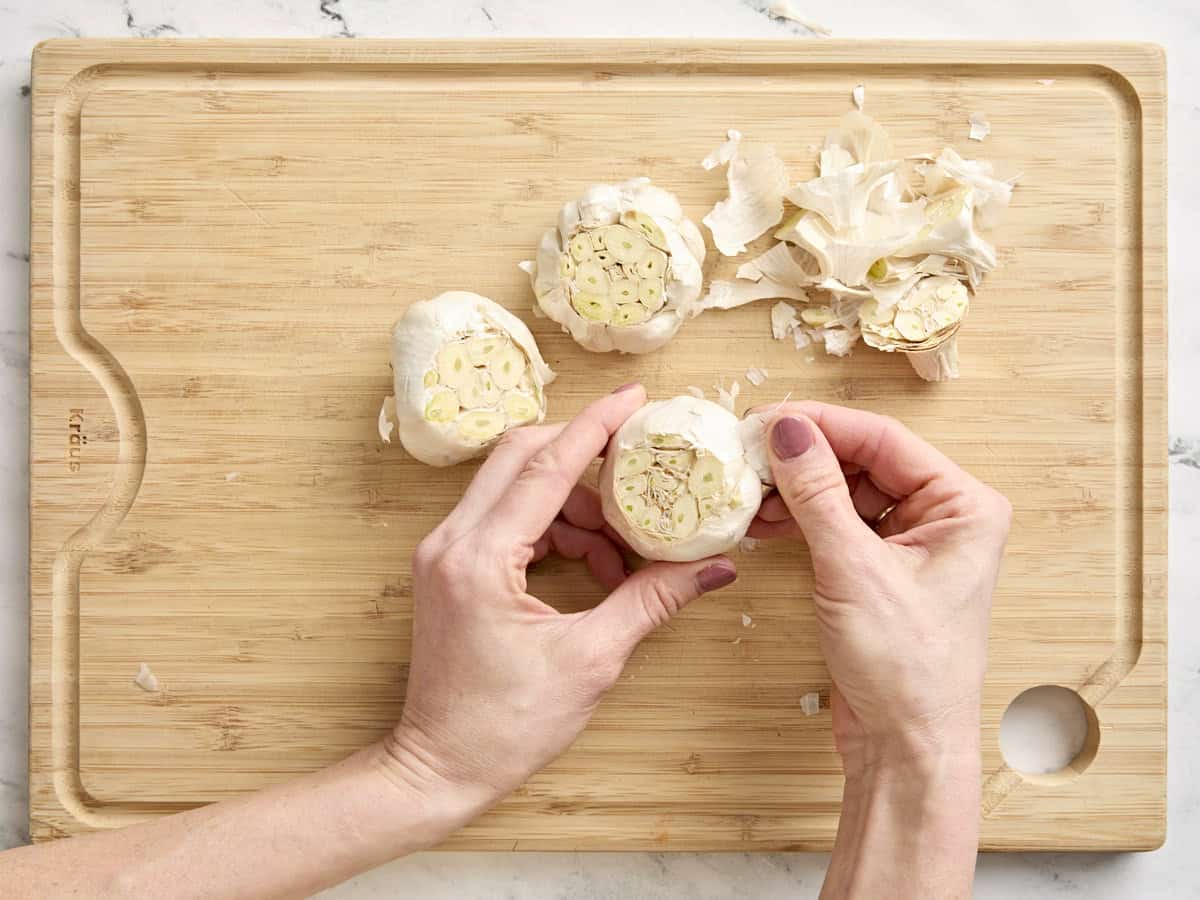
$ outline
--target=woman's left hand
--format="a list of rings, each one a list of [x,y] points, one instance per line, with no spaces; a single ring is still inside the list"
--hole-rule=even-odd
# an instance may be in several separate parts
[[[629,575],[593,492],[576,484],[616,430],[646,399],[642,386],[634,384],[596,401],[567,425],[522,428],[506,435],[481,467],[455,510],[418,545],[413,562],[415,622],[406,705],[388,746],[405,778],[428,779],[421,792],[462,798],[455,827],[502,798],[573,743],[640,640],[702,593],[730,584],[737,574],[728,558],[714,557],[691,563],[653,563]],[[526,567],[552,550],[570,558],[585,558],[594,575],[611,593],[602,603],[585,612],[562,614],[527,592]]]

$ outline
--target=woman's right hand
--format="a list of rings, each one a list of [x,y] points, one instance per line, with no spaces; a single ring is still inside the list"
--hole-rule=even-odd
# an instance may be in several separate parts
[[[831,677],[832,730],[846,776],[837,838],[821,896],[825,900],[853,900],[885,896],[900,900],[969,898],[978,841],[980,778],[980,705],[991,597],[1011,519],[1010,503],[893,419],[821,403],[791,403],[779,408],[768,427],[771,465],[778,493],[765,501],[749,533],[758,538],[802,535],[810,550],[815,577],[813,597],[820,643]]]
[[[831,675],[833,730],[849,776],[858,770],[922,754],[929,749],[957,749],[977,762],[980,702],[991,598],[1011,518],[1011,506],[1004,496],[972,477],[897,421],[866,412],[814,402],[786,403],[768,425],[770,457],[778,494],[767,498],[749,534],[758,538],[802,535],[810,550],[815,577],[814,600],[821,647]]]

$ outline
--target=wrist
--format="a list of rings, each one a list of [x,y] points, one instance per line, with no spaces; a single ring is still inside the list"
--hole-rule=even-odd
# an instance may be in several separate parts
[[[412,849],[429,849],[478,817],[499,799],[487,786],[467,783],[449,778],[439,771],[436,758],[423,748],[421,741],[402,729],[397,729],[370,750],[371,769],[384,788],[385,794],[396,809],[414,813],[420,820],[421,846]]]
[[[981,765],[980,748],[980,714],[978,702],[948,711],[937,718],[880,733],[857,731],[852,735],[839,734],[837,743],[848,782],[874,778],[903,777],[908,780],[941,779],[959,777],[978,779]]]

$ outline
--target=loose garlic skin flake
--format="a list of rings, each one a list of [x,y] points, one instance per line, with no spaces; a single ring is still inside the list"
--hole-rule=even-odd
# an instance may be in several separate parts
[[[637,553],[648,560],[691,561],[731,550],[742,540],[761,503],[763,489],[759,474],[748,459],[738,418],[717,404],[692,396],[681,396],[648,404],[633,414],[614,435],[599,475],[599,490],[605,519]]]
[[[531,333],[520,320],[491,299],[469,292],[453,291],[413,304],[395,326],[392,338],[392,364],[394,372],[394,413],[402,446],[416,459],[433,466],[451,466],[480,454],[506,431],[523,425],[543,422],[546,410],[544,387],[556,377],[543,359]],[[380,434],[386,442],[390,439],[391,423],[387,418],[389,397],[380,413]]]
[[[669,342],[684,321],[701,311],[697,301],[701,292],[704,240],[695,224],[685,217],[675,196],[640,177],[618,185],[601,184],[590,187],[580,199],[563,205],[557,227],[544,232],[534,262],[521,265],[529,273],[539,311],[555,321],[584,348],[596,352],[617,351],[634,354],[650,352]]]

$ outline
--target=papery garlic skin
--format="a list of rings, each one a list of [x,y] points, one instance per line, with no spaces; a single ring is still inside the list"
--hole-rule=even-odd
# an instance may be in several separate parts
[[[393,329],[391,348],[395,397],[386,399],[380,415],[380,434],[386,442],[390,439],[389,401],[394,401],[394,414],[402,445],[414,458],[433,466],[450,466],[479,455],[512,428],[544,421],[546,410],[544,387],[556,377],[544,360],[529,329],[517,317],[492,300],[471,292],[453,291],[411,305]]]
[[[738,418],[719,405],[693,396],[682,396],[650,403],[633,414],[612,437],[598,478],[604,518],[641,557],[654,560],[691,561],[732,550],[745,535],[760,505],[763,491],[759,474],[748,459]]]
[[[556,227],[543,233],[534,262],[521,265],[529,273],[538,309],[561,326],[581,347],[596,352],[648,353],[665,345],[685,321],[701,311],[698,302],[703,279],[701,268],[705,253],[703,238],[696,225],[685,217],[675,196],[640,177],[617,185],[605,184],[591,186],[579,200],[569,202],[561,208]]]

